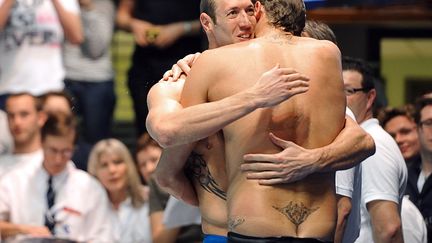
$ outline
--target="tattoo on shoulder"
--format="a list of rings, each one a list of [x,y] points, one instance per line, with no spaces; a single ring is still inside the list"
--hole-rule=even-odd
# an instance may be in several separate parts
[[[207,191],[213,194],[226,201],[226,191],[222,190],[220,186],[213,177],[210,172],[206,162],[202,157],[202,156],[196,153],[192,153],[188,159],[186,166],[186,172],[190,178],[197,180],[201,187]]]
[[[237,217],[233,218],[229,218],[228,221],[228,230],[230,231],[234,231],[235,228],[240,225],[244,223],[245,221],[245,219],[240,217]]]
[[[299,226],[304,222],[305,222],[309,215],[310,215],[314,212],[319,209],[319,207],[313,208],[309,208],[304,205],[304,203],[300,202],[295,202],[291,201],[284,207],[280,208],[276,206],[273,206],[274,210],[275,209],[287,217],[287,219],[293,223],[296,227],[296,233],[297,233]]]

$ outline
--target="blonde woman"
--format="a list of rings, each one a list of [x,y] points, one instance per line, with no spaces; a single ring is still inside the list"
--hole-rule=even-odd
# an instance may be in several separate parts
[[[117,139],[106,139],[96,143],[90,154],[88,164],[88,172],[93,175],[99,180],[106,190],[110,199],[112,216],[115,232],[115,242],[129,243],[130,242],[151,242],[151,237],[148,202],[148,191],[140,182],[140,178],[133,161],[131,154],[125,145]]]

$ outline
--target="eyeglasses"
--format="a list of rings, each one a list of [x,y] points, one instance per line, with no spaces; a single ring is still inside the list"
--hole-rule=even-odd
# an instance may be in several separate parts
[[[55,155],[59,154],[64,157],[71,157],[73,155],[74,149],[67,149],[59,150],[55,148],[48,147],[44,150],[46,150],[46,152],[51,153],[49,154]]]
[[[427,128],[431,129],[432,127],[432,119],[427,119],[429,120],[421,121],[420,120],[420,124],[423,128]]]
[[[369,89],[365,88],[345,88],[344,91],[346,96],[350,96],[355,94],[356,93],[360,91],[366,91]]]

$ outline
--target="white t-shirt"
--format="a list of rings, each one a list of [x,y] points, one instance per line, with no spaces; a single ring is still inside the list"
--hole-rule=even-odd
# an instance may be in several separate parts
[[[62,90],[64,86],[63,82],[64,72],[62,61],[61,49],[64,37],[62,27],[59,21],[57,12],[51,0],[16,0],[16,1],[10,12],[9,18],[4,29],[0,33],[0,94],[23,92],[28,92],[38,96],[49,91]],[[72,13],[79,14],[79,6],[77,0],[58,0],[65,10]],[[5,0],[0,0],[1,6]]]
[[[399,149],[395,141],[379,124],[377,119],[368,119],[360,125],[374,138],[376,153],[362,162],[362,173],[361,224],[360,235],[356,242],[374,242],[373,237],[372,228],[370,220],[370,216],[366,207],[366,204],[372,201],[379,200],[391,201],[401,205],[407,181],[407,170],[405,162]]]
[[[0,179],[6,172],[10,171],[16,167],[22,166],[29,165],[37,166],[43,159],[43,153],[42,149],[40,149],[36,151],[31,153],[15,154],[9,154],[0,156]]]
[[[182,201],[178,200],[172,196],[170,196],[165,209],[164,212],[163,222],[166,228],[175,228],[184,226],[195,225],[201,225],[201,217],[200,208],[187,204]]]
[[[66,169],[59,174],[53,177],[53,187],[56,195],[54,205],[48,212],[46,198],[46,194],[48,187],[47,181],[49,176],[43,167],[41,162],[36,166],[25,165],[14,169],[3,176],[0,180],[0,220],[4,220],[12,223],[44,226],[45,214],[53,215],[56,222],[55,231],[56,237],[65,238],[82,242],[111,242],[113,238],[112,233],[112,226],[109,214],[109,202],[105,191],[99,183],[91,176],[83,171],[76,169],[72,161],[69,161]]]
[[[409,200],[408,195],[404,195],[402,203],[401,215],[403,234],[404,242],[409,243],[427,243],[427,229],[423,217],[420,212],[414,204]]]
[[[116,210],[111,207],[110,209],[114,230],[114,238],[116,243],[133,243],[137,242],[144,243],[152,243],[151,228],[149,214],[149,206],[148,202],[144,203],[140,208],[134,208],[130,198],[128,198],[123,202],[121,203],[118,210]]]

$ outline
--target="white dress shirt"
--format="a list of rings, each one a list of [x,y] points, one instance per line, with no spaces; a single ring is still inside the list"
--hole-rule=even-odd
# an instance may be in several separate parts
[[[48,186],[47,183],[49,176],[43,167],[41,161],[35,166],[27,164],[14,169],[3,176],[0,180],[0,219],[16,224],[36,225],[43,226],[46,213],[53,215],[56,222],[57,222],[54,230],[56,237],[86,242],[90,241],[95,242],[112,242],[112,225],[109,216],[108,198],[105,191],[98,181],[84,171],[76,169],[72,161],[69,161],[65,170],[59,174],[53,177],[53,188],[56,194],[54,206],[48,211],[47,207],[46,194]]]

